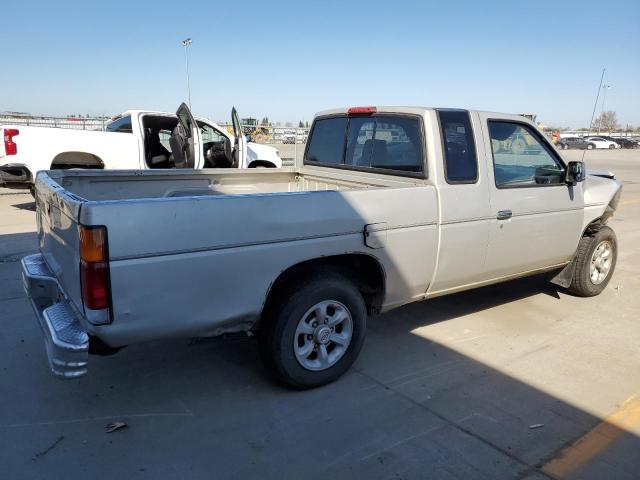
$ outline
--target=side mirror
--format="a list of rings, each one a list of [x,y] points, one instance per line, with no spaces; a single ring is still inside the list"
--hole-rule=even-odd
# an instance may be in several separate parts
[[[572,186],[576,184],[585,180],[586,174],[585,166],[583,162],[579,161],[572,161],[568,163],[566,172],[565,181],[567,184]]]

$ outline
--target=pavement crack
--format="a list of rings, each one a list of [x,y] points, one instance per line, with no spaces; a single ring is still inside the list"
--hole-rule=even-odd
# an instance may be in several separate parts
[[[51,451],[59,445],[64,439],[64,435],[61,435],[48,447],[44,450],[40,452],[36,453],[32,459],[35,461],[45,456]]]

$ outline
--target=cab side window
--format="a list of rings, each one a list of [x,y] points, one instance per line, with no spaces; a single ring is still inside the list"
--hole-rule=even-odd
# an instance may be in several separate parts
[[[498,188],[532,187],[550,185],[558,185],[563,183],[564,167],[531,126],[515,122],[503,121],[489,121],[488,125],[493,155],[495,182]]]
[[[438,112],[442,134],[442,138],[445,161],[445,173],[446,181],[451,184],[462,184],[475,183],[478,179],[478,167],[472,129],[468,111],[446,111],[442,110]]]
[[[209,125],[204,123],[198,122],[199,127],[201,132],[202,142],[205,143],[213,142],[218,143],[222,141],[226,138],[218,131],[213,127]]]

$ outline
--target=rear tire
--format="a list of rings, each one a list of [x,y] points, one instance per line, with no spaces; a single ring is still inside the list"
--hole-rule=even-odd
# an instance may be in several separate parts
[[[575,260],[576,264],[572,282],[568,289],[572,293],[578,296],[587,297],[598,295],[606,288],[614,271],[617,260],[617,239],[615,233],[611,228],[604,226],[593,236],[586,236],[581,239],[577,250]]]
[[[305,389],[316,387],[332,382],[345,373],[355,361],[363,345],[366,331],[367,308],[361,293],[353,283],[340,274],[332,272],[317,272],[290,283],[272,298],[266,308],[260,327],[259,340],[262,357],[271,375],[278,381],[292,388]],[[343,318],[340,324],[334,323]]]
[[[617,147],[614,145],[610,145],[609,148],[611,150],[615,149]]]

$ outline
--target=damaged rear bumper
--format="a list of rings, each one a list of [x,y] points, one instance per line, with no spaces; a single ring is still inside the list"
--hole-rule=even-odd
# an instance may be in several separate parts
[[[47,355],[51,371],[60,378],[76,378],[87,374],[88,365],[89,338],[87,333],[82,329],[78,314],[63,294],[60,285],[55,277],[50,271],[41,254],[35,254],[23,258],[21,262],[23,285],[36,315],[44,337]]]

